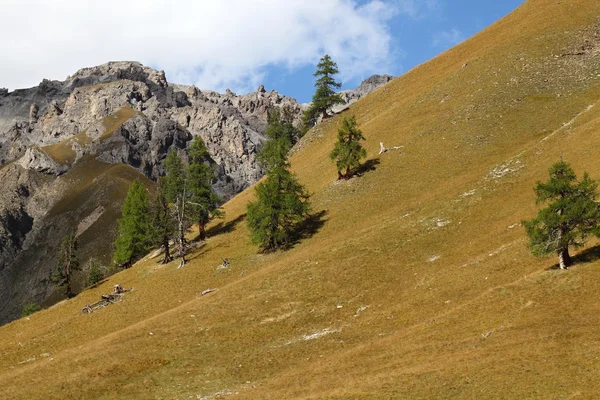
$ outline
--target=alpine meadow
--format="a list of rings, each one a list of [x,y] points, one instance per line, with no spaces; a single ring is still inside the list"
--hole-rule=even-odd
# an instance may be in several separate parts
[[[102,181],[97,171],[109,171],[120,191],[121,222],[94,231],[100,238],[121,232],[117,261],[135,263],[106,278],[98,275],[87,288],[74,287],[75,297],[63,299],[42,309],[30,299],[20,318],[0,327],[0,399],[594,399],[600,394],[600,251],[597,185],[600,169],[600,2],[594,0],[528,0],[518,9],[473,37],[378,88],[336,113],[330,107],[338,105],[335,57],[328,58],[324,84],[325,106],[311,109],[259,88],[256,99],[271,96],[278,111],[234,123],[229,117],[243,112],[214,110],[217,123],[196,120],[182,94],[212,104],[246,104],[232,93],[223,98],[185,88],[164,96],[179,114],[177,124],[163,121],[170,136],[157,145],[161,165],[140,158],[134,168],[117,163],[111,168],[86,153],[58,178],[62,185],[78,176],[81,187],[69,195],[72,199]],[[232,124],[234,132],[267,132],[255,153],[244,153],[248,168],[234,173],[256,178],[247,188],[225,178],[234,169],[209,135],[194,143],[184,128]],[[150,136],[151,129],[141,129],[147,109],[126,109],[128,119],[112,121],[133,138],[133,124]],[[77,269],[87,265],[82,249],[90,232],[46,254],[75,249]],[[119,127],[95,138],[92,146],[117,146],[113,133],[125,135]],[[106,90],[112,83],[78,88],[77,96]],[[104,299],[108,305],[84,314],[81,309]],[[194,145],[193,157],[179,157]],[[16,162],[0,169],[21,168]],[[137,242],[138,228],[147,233]],[[284,111],[287,103],[296,114]]]

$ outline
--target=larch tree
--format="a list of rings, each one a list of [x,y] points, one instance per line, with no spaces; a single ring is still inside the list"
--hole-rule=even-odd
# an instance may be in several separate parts
[[[572,259],[569,253],[569,247],[581,247],[590,234],[598,234],[598,224],[600,220],[600,206],[595,200],[597,196],[597,183],[585,173],[582,180],[578,181],[575,173],[569,164],[561,160],[553,165],[549,170],[549,180],[544,183],[538,181],[535,190],[537,198],[536,203],[547,203],[546,207],[540,210],[534,219],[527,221],[523,221],[529,240],[529,246],[535,256],[555,253],[558,257],[560,269],[565,269],[572,265]]]
[[[51,281],[58,286],[65,286],[65,295],[70,298],[74,295],[72,291],[72,278],[73,272],[81,270],[81,266],[76,253],[78,244],[75,232],[73,231],[64,237],[59,249],[57,263],[55,271],[51,277]]]
[[[163,251],[163,256],[161,263],[166,264],[172,261],[173,259],[171,255],[169,246],[171,238],[174,236],[176,228],[176,223],[171,212],[169,202],[167,198],[166,181],[165,177],[159,177],[157,184],[157,190],[152,205],[152,238],[153,244],[162,247]]]
[[[314,75],[317,79],[315,83],[316,90],[313,96],[311,104],[308,110],[304,113],[303,120],[305,128],[309,128],[315,124],[319,116],[323,118],[327,118],[329,109],[338,104],[346,104],[341,96],[335,92],[335,89],[339,89],[342,85],[334,79],[334,75],[339,73],[337,65],[329,55],[324,55],[320,60],[317,66],[317,69]]]
[[[122,207],[122,217],[118,221],[118,234],[115,244],[114,262],[118,265],[128,267],[145,255],[151,248],[152,244],[152,240],[150,208],[145,186],[139,181],[135,180],[130,187],[127,194]]]
[[[333,150],[330,154],[330,158],[336,162],[338,174],[338,179],[350,179],[356,173],[356,169],[360,166],[361,159],[367,157],[366,150],[361,146],[360,141],[365,139],[357,125],[355,116],[343,118],[341,129],[338,130],[338,139]]]
[[[196,137],[191,144],[188,155],[189,156],[188,175],[188,191],[189,197],[187,201],[189,205],[189,213],[192,219],[198,226],[199,233],[198,238],[203,241],[206,237],[206,226],[212,219],[224,216],[219,207],[221,200],[213,191],[212,186],[216,178],[213,168],[208,162],[209,158],[209,153],[203,141],[200,137]]]
[[[310,208],[308,193],[298,180],[289,170],[287,156],[290,146],[290,140],[278,113],[272,113],[269,118],[267,133],[269,139],[266,143],[259,156],[267,171],[267,178],[255,187],[256,201],[248,203],[247,210],[247,223],[251,233],[252,242],[259,245],[260,249],[265,252],[277,250],[290,244],[294,238],[299,224],[305,220]]]

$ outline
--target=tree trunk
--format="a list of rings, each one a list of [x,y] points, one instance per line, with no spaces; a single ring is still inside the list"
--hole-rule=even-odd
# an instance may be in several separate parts
[[[185,185],[184,187],[183,195],[178,200],[178,232],[179,236],[178,245],[178,257],[180,257],[180,263],[178,269],[184,266],[186,261],[185,258],[185,231],[184,227],[185,217]]]
[[[560,250],[557,251],[558,256],[559,260],[559,265],[560,269],[566,269],[570,266],[572,265],[572,260],[569,254],[568,247],[567,248]]]
[[[198,222],[198,228],[199,232],[198,236],[199,240],[204,240],[206,239],[206,235],[205,224],[201,222]]]
[[[66,291],[65,295],[69,298],[73,297],[72,296],[71,285],[70,266],[71,254],[70,244],[69,247],[65,252],[66,254],[65,267],[65,277],[67,284]]]
[[[172,261],[172,258],[170,254],[169,242],[169,238],[168,236],[164,236],[163,239],[164,257],[162,263],[165,264],[170,263],[168,262]]]

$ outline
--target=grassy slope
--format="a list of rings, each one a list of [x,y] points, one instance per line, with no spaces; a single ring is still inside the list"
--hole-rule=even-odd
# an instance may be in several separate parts
[[[335,171],[328,157],[340,119],[334,118],[311,133],[292,161],[295,170],[313,193],[314,211],[325,211],[322,229],[287,252],[260,256],[249,243],[243,216],[251,192],[242,193],[226,205],[227,220],[212,229],[214,234],[182,270],[145,261],[75,298],[0,329],[0,396],[6,398],[187,398],[231,391],[234,398],[589,398],[599,392],[600,342],[595,332],[600,320],[598,252],[591,248],[580,256],[581,263],[567,273],[551,269],[555,258],[535,259],[528,254],[520,221],[535,214],[532,188],[561,153],[576,169],[600,178],[600,162],[594,149],[600,144],[600,104],[591,108],[600,98],[598,56],[559,56],[580,48],[591,34],[600,5],[590,0],[531,0],[513,14],[471,40],[394,81],[352,107],[366,136],[369,154],[375,155],[382,140],[386,146],[403,145],[404,149],[380,155],[377,169],[349,182],[334,184]],[[78,311],[116,283],[135,288],[122,303],[82,317]],[[224,256],[231,260],[231,270],[215,270]],[[198,292],[215,286],[219,291],[203,297]]]

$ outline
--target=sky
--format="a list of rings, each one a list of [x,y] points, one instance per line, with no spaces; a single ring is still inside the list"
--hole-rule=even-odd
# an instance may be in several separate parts
[[[260,84],[308,103],[314,91],[314,70],[321,56],[328,53],[341,70],[337,77],[345,89],[353,88],[373,74],[400,75],[474,35],[520,6],[525,0],[105,0],[0,0],[0,86],[10,90],[35,86],[44,78],[62,80],[79,69],[118,60],[139,61],[153,68],[164,70],[168,81],[224,92],[227,87],[240,95],[255,90]]]

